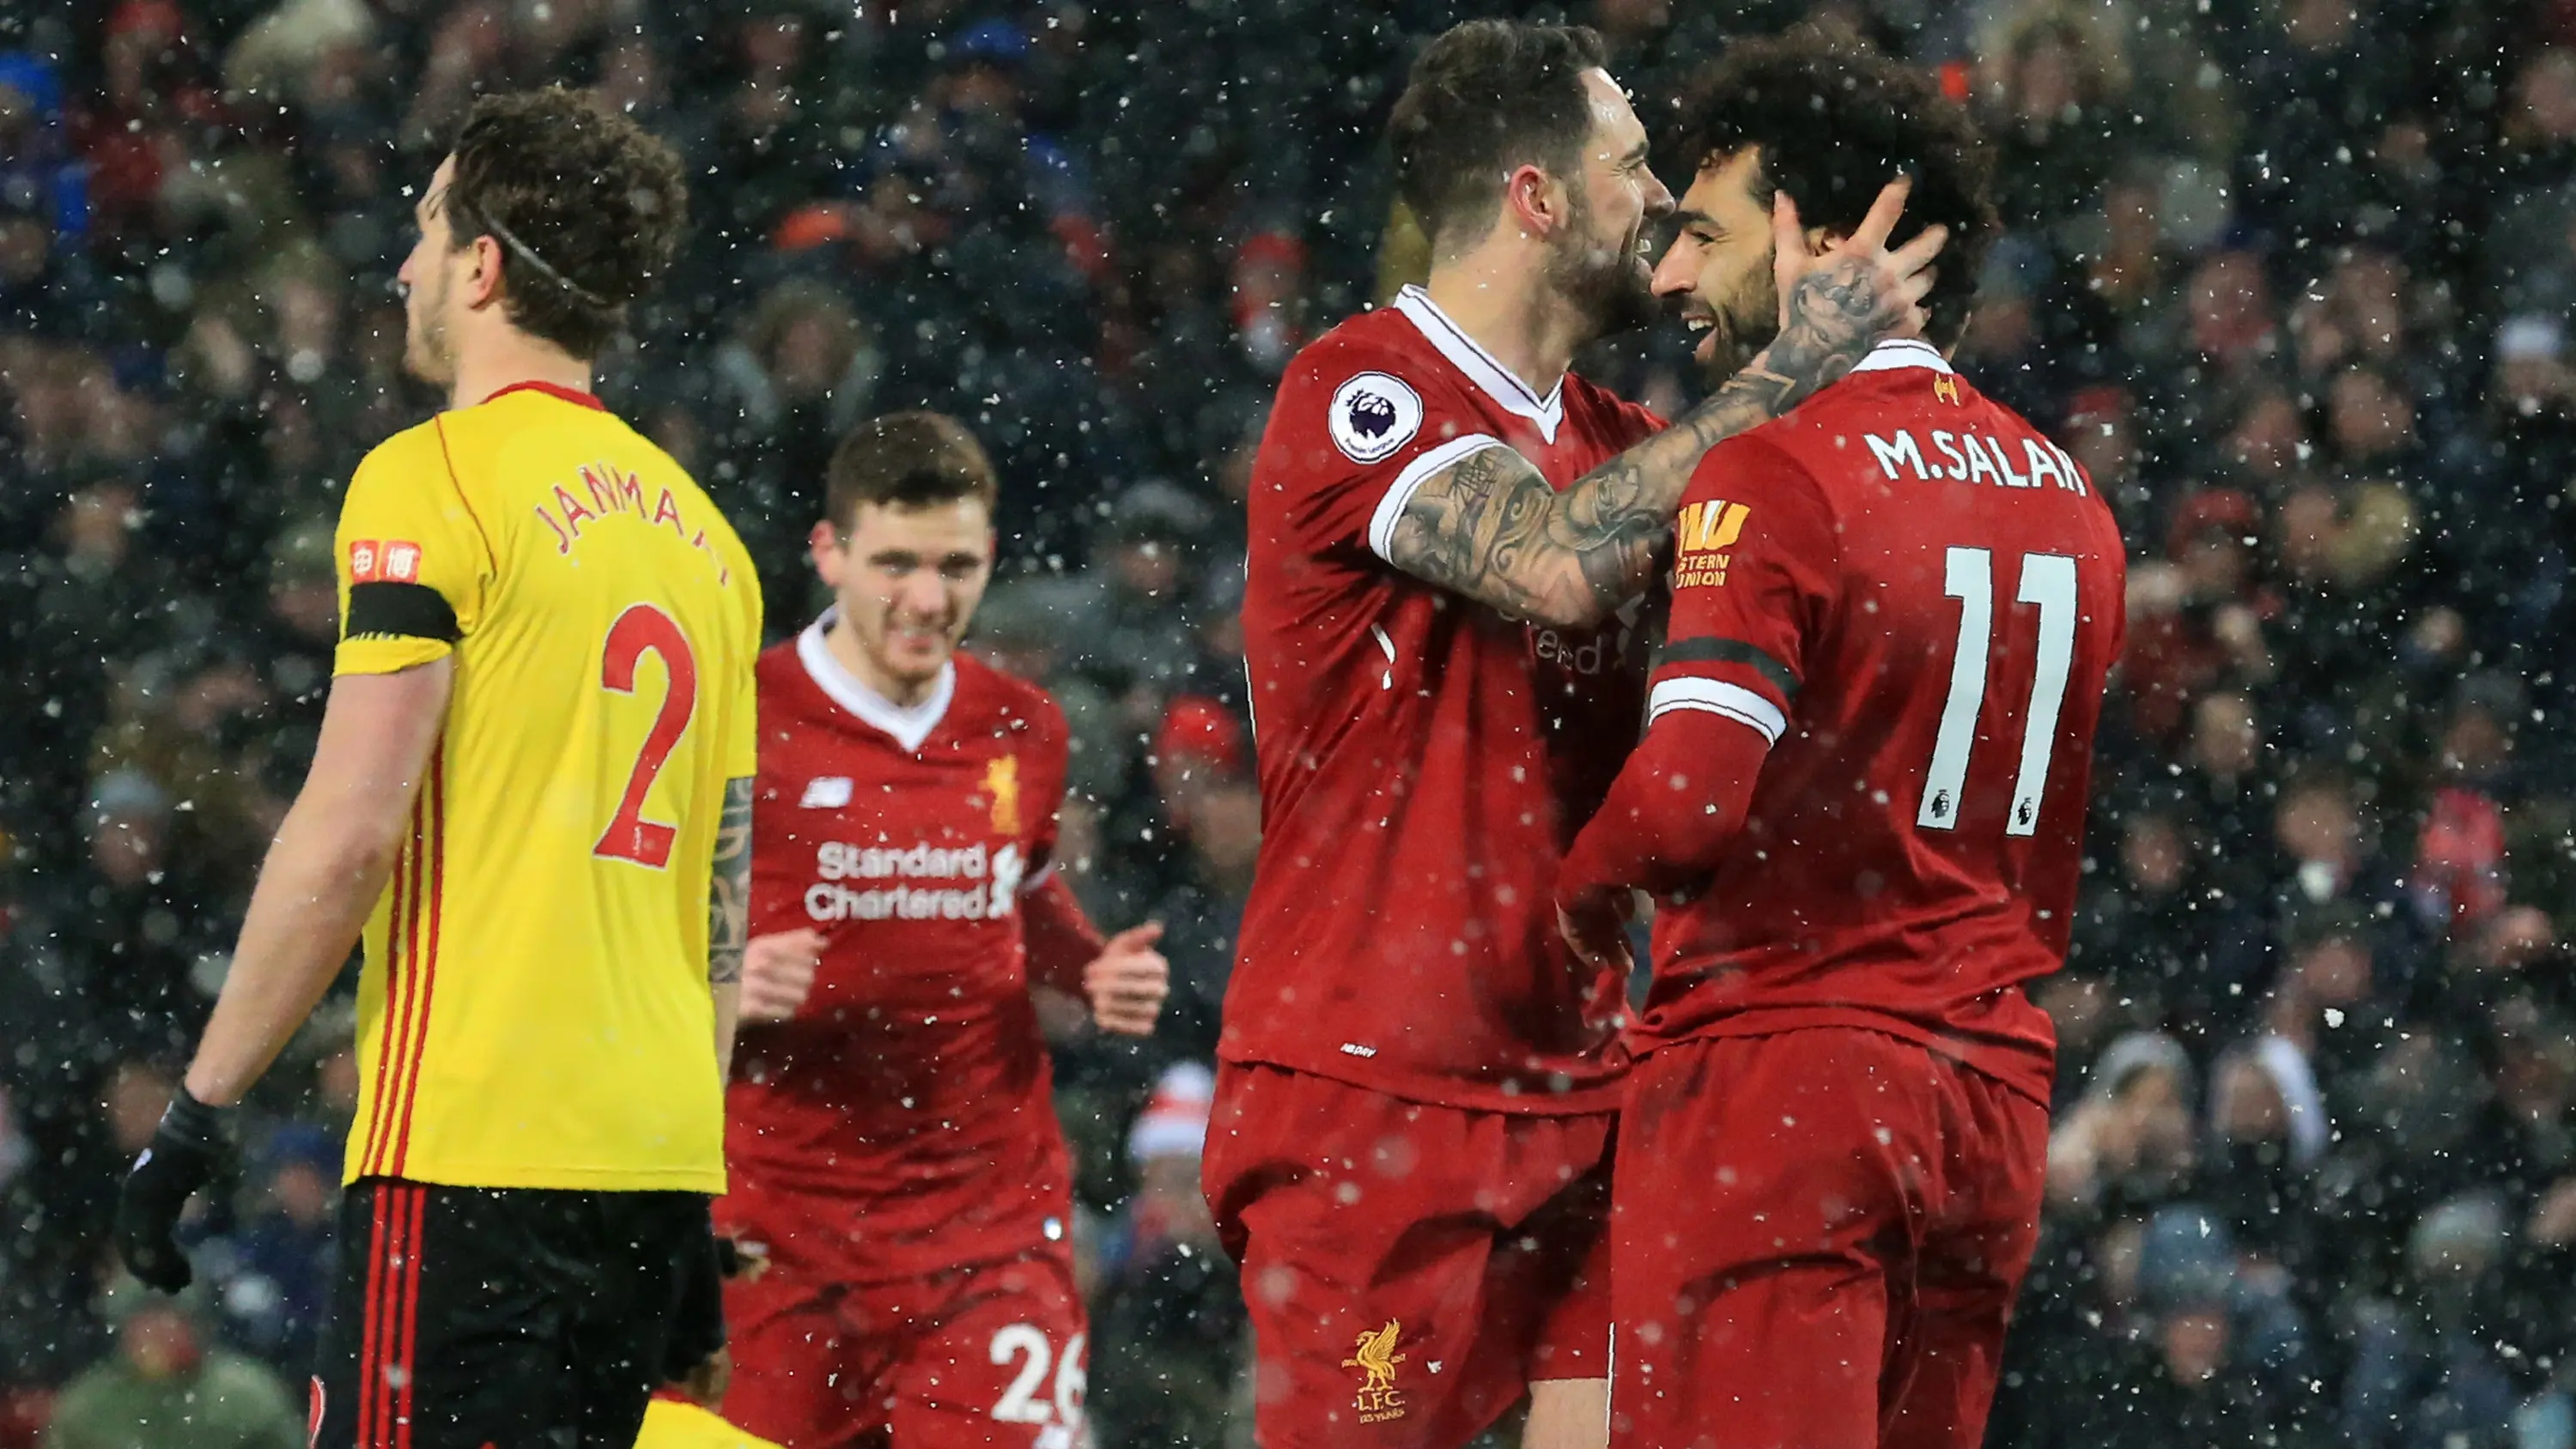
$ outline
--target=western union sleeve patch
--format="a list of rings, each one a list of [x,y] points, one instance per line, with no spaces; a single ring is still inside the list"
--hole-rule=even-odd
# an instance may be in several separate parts
[[[1676,589],[1724,585],[1732,547],[1736,544],[1749,517],[1749,506],[1720,500],[1711,500],[1684,505],[1676,520],[1676,554],[1673,585]]]

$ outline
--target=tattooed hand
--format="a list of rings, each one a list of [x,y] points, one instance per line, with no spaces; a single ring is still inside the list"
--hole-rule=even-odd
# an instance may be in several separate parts
[[[1881,340],[1920,336],[1929,319],[1921,304],[1935,281],[1933,262],[1947,240],[1946,228],[1933,225],[1892,253],[1886,245],[1910,192],[1910,179],[1901,176],[1884,188],[1854,234],[1818,254],[1810,253],[1795,204],[1784,191],[1774,195],[1775,281],[1781,301],[1781,332],[1746,372],[1767,372],[1787,384],[1784,409],[1845,374]]]

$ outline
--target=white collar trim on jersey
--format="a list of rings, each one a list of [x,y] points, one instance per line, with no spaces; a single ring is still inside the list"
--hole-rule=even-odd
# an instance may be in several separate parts
[[[824,636],[839,614],[834,606],[803,630],[797,642],[797,656],[812,679],[834,702],[864,722],[892,736],[907,751],[917,751],[942,720],[955,692],[956,667],[953,661],[944,666],[929,696],[917,705],[897,706],[852,673],[829,649]]]
[[[1955,375],[1955,370],[1936,348],[1918,339],[1892,339],[1881,342],[1850,370],[1852,374],[1913,368],[1929,369],[1945,375]]]
[[[1406,285],[1392,304],[1453,364],[1506,411],[1531,421],[1551,445],[1562,420],[1563,373],[1544,398],[1476,341],[1440,308],[1420,285]]]

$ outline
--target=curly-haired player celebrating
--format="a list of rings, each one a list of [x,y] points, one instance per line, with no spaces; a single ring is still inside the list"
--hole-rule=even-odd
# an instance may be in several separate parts
[[[1654,281],[1707,336],[1699,357],[1724,376],[1779,326],[1769,219],[1781,194],[1826,236],[1861,227],[1871,188],[1892,169],[1912,175],[1908,222],[1948,227],[1955,255],[1928,296],[1928,340],[1886,340],[1797,412],[1711,448],[1688,485],[1676,524],[1670,625],[1652,676],[1645,738],[1568,856],[1558,892],[1572,934],[1633,885],[1660,893],[1653,989],[1629,1039],[1639,1054],[1616,1144],[1611,1274],[1617,1335],[1612,1441],[1658,1449],[1970,1449],[1981,1440],[2007,1316],[2036,1237],[2054,1048],[2049,1022],[2021,986],[2060,965],[2078,875],[2094,724],[2121,630],[2124,554],[2110,511],[2069,456],[1952,370],[1943,353],[1965,327],[1978,255],[1993,227],[1984,156],[1964,116],[1919,75],[1884,59],[1800,39],[1737,44],[1682,107],[1679,158],[1697,170]]]
[[[358,1040],[364,1087],[348,1142],[339,1275],[313,1393],[317,1445],[630,1445],[657,1383],[721,1377],[722,1324],[708,1199],[723,1189],[722,1094],[744,943],[760,603],[752,564],[710,501],[674,462],[589,394],[592,359],[676,254],[686,204],[677,157],[627,119],[559,89],[482,99],[416,204],[419,241],[406,262],[408,366],[449,391],[448,409],[376,447],[354,473],[338,527],[342,630],[317,756],[265,862],[220,999],[181,1091],[126,1183],[117,1218],[121,1252],[144,1281],[175,1290],[191,1276],[172,1233],[186,1198],[213,1175],[233,1113],[363,938]]]

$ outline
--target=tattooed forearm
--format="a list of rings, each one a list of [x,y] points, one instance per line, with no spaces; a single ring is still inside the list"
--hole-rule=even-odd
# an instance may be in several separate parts
[[[753,781],[744,777],[725,782],[710,888],[709,931],[709,980],[715,986],[740,983],[747,933]]]
[[[724,785],[709,893],[709,978],[714,1010],[714,1041],[719,1083],[729,1081],[739,1014],[739,993],[747,939],[752,826],[753,779],[735,777]]]
[[[1791,290],[1788,325],[1764,352],[1668,430],[1636,445],[1559,492],[1520,454],[1501,445],[1479,452],[1424,480],[1395,523],[1389,549],[1391,560],[1407,572],[1516,616],[1558,627],[1594,627],[1648,587],[1682,492],[1702,456],[1719,442],[1767,423],[1845,373],[1903,321],[1909,303],[1881,291],[1870,259],[1846,255],[1806,275]]]

